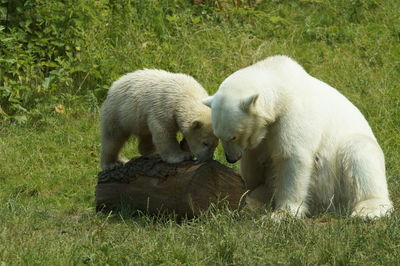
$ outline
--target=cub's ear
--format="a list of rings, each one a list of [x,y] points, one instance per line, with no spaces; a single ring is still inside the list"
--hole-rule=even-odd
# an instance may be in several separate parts
[[[240,102],[240,107],[244,112],[248,112],[252,106],[254,106],[256,102],[259,97],[259,94],[255,94],[245,99]]]
[[[202,103],[207,106],[211,108],[212,100],[213,100],[213,96],[210,96],[202,100]]]
[[[193,121],[191,125],[191,129],[195,130],[199,129],[203,127],[203,122],[199,121],[200,120],[197,120]]]

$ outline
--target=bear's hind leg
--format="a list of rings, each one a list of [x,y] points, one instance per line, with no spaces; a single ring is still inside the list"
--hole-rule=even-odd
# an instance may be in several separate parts
[[[142,135],[138,137],[138,149],[139,153],[143,156],[149,156],[157,151],[153,143],[151,135]]]
[[[108,132],[102,132],[101,151],[101,167],[103,170],[111,168],[117,165],[126,163],[127,159],[119,157],[119,153],[122,147],[129,137],[129,135],[121,132],[116,133],[116,132],[112,133]]]
[[[357,135],[348,140],[342,147],[339,152],[339,156],[344,176],[346,183],[352,186],[353,195],[349,195],[350,200],[354,203],[351,216],[372,219],[387,215],[391,212],[393,207],[389,197],[385,172],[385,165],[383,152],[375,140],[365,136]]]

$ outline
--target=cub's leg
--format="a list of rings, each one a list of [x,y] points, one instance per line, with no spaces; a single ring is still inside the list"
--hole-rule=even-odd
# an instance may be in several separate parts
[[[176,138],[176,130],[167,130],[171,125],[164,125],[157,121],[153,121],[149,123],[149,128],[152,135],[152,140],[157,150],[160,154],[161,158],[165,161],[169,163],[178,163],[192,158],[192,154],[186,151],[182,151],[178,142]]]
[[[390,214],[393,209],[392,203],[389,198],[385,170],[384,155],[380,147],[375,140],[365,136],[357,135],[346,141],[341,147],[338,154],[344,177],[348,184],[352,184],[353,188],[349,191],[354,191],[354,195],[349,195],[354,202],[353,216],[372,219]]]
[[[152,136],[150,135],[142,135],[138,136],[138,149],[139,153],[143,156],[149,156],[154,153],[156,152],[156,150],[152,140]]]
[[[122,147],[129,137],[129,134],[123,132],[118,129],[113,130],[113,131],[102,128],[101,147],[101,167],[103,170],[106,169],[111,168],[116,165],[122,164],[127,162],[127,159],[119,157],[119,153]]]

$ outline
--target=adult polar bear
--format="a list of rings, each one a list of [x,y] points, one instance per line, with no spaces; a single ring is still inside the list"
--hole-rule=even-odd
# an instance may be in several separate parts
[[[203,103],[212,108],[212,124],[215,135],[221,139],[227,161],[233,163],[241,158],[241,173],[251,191],[246,201],[252,208],[269,203],[273,203],[273,218],[279,219],[288,214],[298,217],[315,214],[329,209],[336,211],[351,210],[353,216],[368,218],[380,217],[390,213],[392,209],[386,182],[384,156],[369,125],[358,109],[347,99],[335,89],[323,82],[311,76],[296,62],[285,56],[273,56],[255,64],[237,71],[224,80],[215,95],[205,99]]]

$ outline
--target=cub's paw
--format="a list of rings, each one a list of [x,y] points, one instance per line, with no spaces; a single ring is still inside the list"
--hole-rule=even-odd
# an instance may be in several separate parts
[[[119,160],[115,162],[106,164],[107,165],[102,165],[102,167],[101,167],[103,171],[108,170],[112,170],[119,167],[123,166],[127,161],[128,163],[128,160],[126,159],[122,159],[120,160]]]
[[[117,161],[117,164],[123,165],[127,163],[127,162],[130,160],[124,157],[120,157]]]

